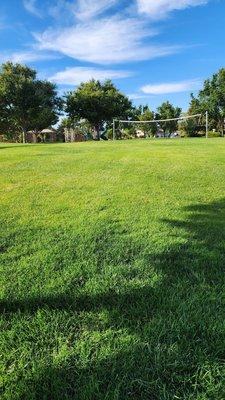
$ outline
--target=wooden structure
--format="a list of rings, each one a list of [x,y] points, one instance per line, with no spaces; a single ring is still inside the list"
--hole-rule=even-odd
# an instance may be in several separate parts
[[[43,129],[42,131],[38,131],[34,130],[28,131],[26,137],[26,141],[29,143],[52,143],[57,141],[57,136],[56,131],[54,128],[50,127],[50,128]]]

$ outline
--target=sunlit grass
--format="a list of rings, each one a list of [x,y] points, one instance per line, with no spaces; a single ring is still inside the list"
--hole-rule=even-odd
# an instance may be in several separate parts
[[[40,145],[0,145],[1,204],[0,211],[0,294],[1,298],[0,343],[1,399],[27,399],[125,400],[130,399],[153,400],[203,400],[210,399],[221,400],[225,398],[225,263],[225,145],[223,139],[120,141],[122,142]]]

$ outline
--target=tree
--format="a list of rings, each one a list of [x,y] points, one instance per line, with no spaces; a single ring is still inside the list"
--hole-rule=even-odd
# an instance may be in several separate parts
[[[129,113],[128,118],[128,119],[133,120],[138,120],[140,117],[143,111],[143,108],[145,108],[141,105],[137,106],[132,106],[132,107]]]
[[[26,142],[26,134],[29,129],[37,130],[42,129],[57,122],[59,112],[63,102],[58,98],[55,85],[47,81],[36,80],[36,71],[24,65],[7,62],[0,67],[0,112],[1,116],[0,121],[0,130],[6,130],[10,131],[15,130],[16,132],[21,131],[22,133],[23,142]]]
[[[58,97],[56,87],[55,85],[48,81],[36,80],[38,81],[34,82],[35,90],[34,97],[35,95],[34,104],[34,108],[29,111],[31,111],[30,120],[30,128],[34,129],[38,131],[55,124],[58,122],[60,112],[63,106],[63,102],[61,98]]]
[[[163,103],[162,104],[157,110],[157,119],[168,119],[179,118],[181,114],[182,109],[178,107],[175,107],[168,101]],[[167,133],[171,134],[172,133],[178,129],[178,122],[176,121],[167,121],[165,122],[160,122],[160,126],[164,133],[164,134]]]
[[[141,121],[153,121],[154,119],[154,112],[151,111],[148,105],[147,105],[143,107],[142,108],[142,112],[139,116],[138,119]],[[140,129],[147,135],[153,136],[155,135],[157,131],[157,127],[156,123],[150,123],[148,124],[140,124]]]
[[[187,120],[180,121],[179,124],[179,131],[184,133],[185,135],[189,137],[193,137],[198,136],[199,131],[201,131],[201,125],[200,127],[198,120],[196,123],[196,120],[192,119],[185,119]]]
[[[100,136],[100,131],[103,127],[105,123],[111,123],[114,118],[126,118],[132,106],[130,100],[116,88],[110,80],[108,80],[102,83],[97,80],[92,80],[82,84],[74,91],[69,93],[66,97],[66,111],[71,119],[86,119],[93,127],[97,139],[99,140]]]
[[[225,111],[225,68],[221,68],[217,73],[213,75],[211,79],[208,79],[204,82],[203,89],[199,91],[197,97],[191,96],[191,100],[189,112],[194,114],[199,113],[205,114],[206,110],[209,114],[209,129],[215,128],[223,133],[224,129]]]
[[[90,124],[87,120],[83,119],[84,120],[77,120],[73,119],[73,121],[70,117],[66,117],[62,119],[60,124],[58,127],[58,132],[61,137],[64,136],[65,136],[65,130],[72,131],[87,138],[87,137],[91,136],[91,132],[92,128]]]

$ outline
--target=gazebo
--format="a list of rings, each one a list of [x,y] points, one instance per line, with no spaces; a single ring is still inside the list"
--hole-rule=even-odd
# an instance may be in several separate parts
[[[27,134],[27,142],[33,143],[44,142],[55,142],[57,138],[56,131],[54,128],[50,127],[48,128],[46,128],[41,131],[33,130],[28,131]]]
[[[55,142],[56,140],[56,130],[54,128],[50,127],[51,128],[46,128],[41,131],[40,134],[42,137],[42,141],[45,142]]]

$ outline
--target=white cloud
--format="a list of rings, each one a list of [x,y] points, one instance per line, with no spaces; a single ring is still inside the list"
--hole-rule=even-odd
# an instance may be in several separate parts
[[[40,10],[40,9],[37,4],[37,0],[23,0],[23,4],[26,10],[30,13],[40,18],[42,18],[42,14]]]
[[[45,11],[55,19],[59,18],[56,26],[52,25],[43,32],[34,34],[38,51],[55,51],[79,61],[93,63],[103,65],[149,60],[158,57],[165,56],[179,52],[183,47],[155,44],[151,39],[159,33],[152,25],[149,21],[165,17],[174,10],[207,3],[209,0],[131,0],[131,7],[124,7],[120,14],[112,12],[112,7],[117,4],[121,4],[121,0],[54,0],[54,2],[49,0],[50,7]],[[23,0],[25,8],[37,16],[41,16],[40,7],[40,2],[37,0]],[[139,13],[134,16],[134,11],[137,4]],[[142,13],[146,14],[147,18],[143,18]],[[107,17],[105,13],[110,10]]]
[[[136,93],[131,93],[133,94],[128,94],[129,99],[133,100],[146,99],[150,97],[150,96],[146,94]]]
[[[206,4],[209,0],[137,0],[138,10],[141,13],[149,15],[151,18],[158,19],[165,18],[171,12],[175,10],[181,10],[190,7],[202,5]]]
[[[194,90],[197,90],[200,86],[201,82],[197,79],[193,80],[189,80],[178,82],[165,83],[155,84],[149,84],[142,87],[141,90],[143,93],[151,95],[157,95],[174,93],[183,92]]]
[[[55,0],[53,4],[49,8],[48,13],[55,19],[62,21],[63,17],[68,21],[73,21],[73,23],[75,19],[82,21],[87,21],[92,19],[103,14],[118,2],[120,0],[75,0],[71,1],[67,0]]]
[[[135,18],[124,18],[115,16],[110,18],[106,18],[85,23],[76,24],[68,28],[60,29],[57,31],[50,29],[41,34],[36,34],[35,36],[39,44],[39,49],[44,50],[51,50],[58,51],[70,57],[78,60],[100,64],[106,64],[145,60],[167,55],[178,51],[178,47],[170,46],[149,45],[142,43],[146,40],[158,33],[152,29],[147,29],[143,22]]]
[[[101,14],[118,2],[118,0],[100,0],[96,1],[90,0],[78,0],[75,13],[76,17],[80,19],[81,20],[87,20],[97,16]]]
[[[58,84],[67,85],[78,85],[83,82],[93,79],[101,80],[110,79],[116,79],[130,77],[132,74],[128,71],[103,70],[95,68],[83,67],[74,67],[72,68],[68,68],[63,71],[56,72],[56,74],[49,78],[52,82],[53,81]]]
[[[0,54],[0,61],[1,63],[5,62],[10,61],[14,63],[24,63],[40,61],[56,59],[57,59],[61,56],[51,53],[43,53],[33,50],[31,51],[25,51],[9,53],[4,53]]]

